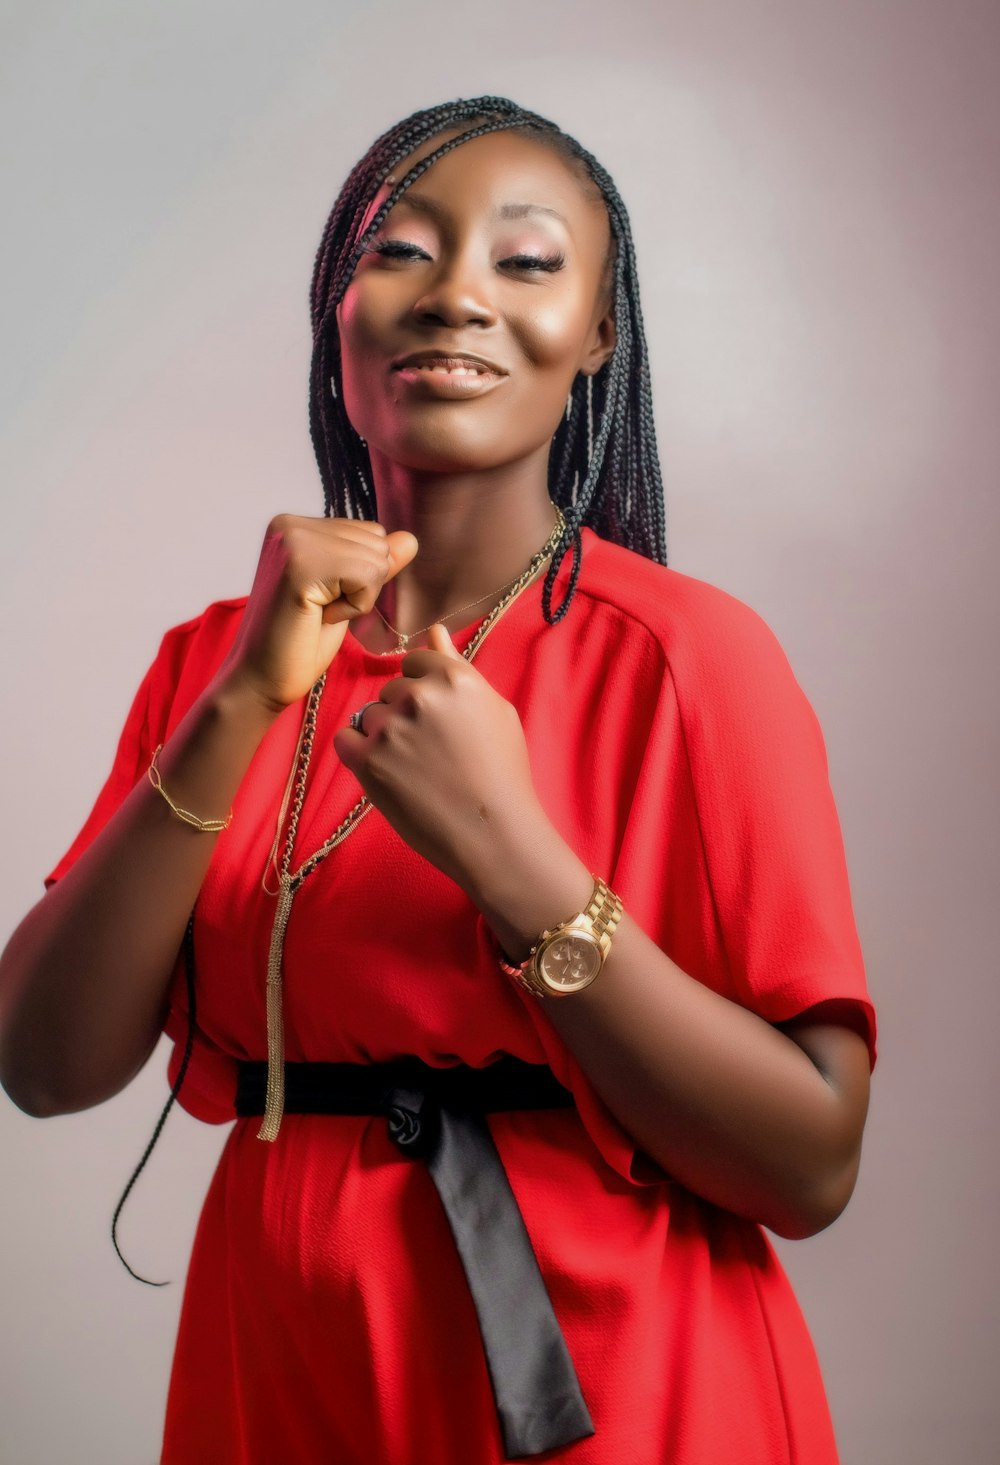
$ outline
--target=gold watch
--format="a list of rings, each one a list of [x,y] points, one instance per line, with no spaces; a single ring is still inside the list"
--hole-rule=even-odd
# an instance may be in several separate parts
[[[599,974],[609,953],[614,932],[623,914],[622,902],[603,880],[595,878],[594,890],[587,909],[555,927],[543,931],[521,965],[512,964],[501,952],[499,960],[502,969],[535,996],[566,996],[582,990],[591,984]]]

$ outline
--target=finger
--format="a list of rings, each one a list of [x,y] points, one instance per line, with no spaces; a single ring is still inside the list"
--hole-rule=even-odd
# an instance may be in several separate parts
[[[363,764],[368,747],[368,739],[361,733],[346,725],[335,732],[332,741],[334,749],[342,764],[360,779],[360,770]]]
[[[400,667],[403,676],[407,678],[418,678],[443,671],[449,658],[445,658],[441,652],[426,648],[421,648],[405,654]]]
[[[379,693],[379,700],[387,706],[399,709],[402,704],[409,702],[412,698],[413,690],[404,677],[398,677],[392,679],[384,685]]]
[[[363,715],[359,732],[369,742],[377,737],[384,728],[387,722],[395,715],[391,708],[380,702],[373,705],[368,706]]]
[[[322,619],[327,625],[356,619],[370,612],[385,582],[389,561],[388,555],[384,551],[369,555],[359,554],[353,564],[342,567],[338,576],[331,578],[320,572],[314,583],[314,588],[305,598],[322,602]]]
[[[412,561],[416,554],[419,546],[415,535],[404,530],[390,532],[387,537],[387,542],[389,550],[389,569],[386,579],[391,579],[403,568]]]
[[[471,667],[466,658],[457,652],[453,654],[426,647],[407,653],[403,659],[400,667],[403,677],[416,678],[434,675],[443,677],[450,682],[457,676],[464,675],[466,669],[475,676],[475,669]]]
[[[449,632],[442,622],[432,624],[429,630],[428,637],[429,646],[433,649],[454,659],[465,660],[455,647]]]
[[[371,548],[372,559],[360,566],[360,572],[353,581],[349,573],[342,576],[339,585],[339,595],[325,607],[323,618],[326,623],[355,619],[370,612],[385,582],[394,577],[417,553],[418,541],[409,531],[393,531],[387,535],[379,524],[380,536],[372,535],[367,542]],[[374,577],[370,568],[373,563],[375,567]]]
[[[389,534],[382,524],[376,521],[345,519],[332,519],[323,517],[315,520],[318,528],[338,538],[348,538],[360,542],[386,540]]]

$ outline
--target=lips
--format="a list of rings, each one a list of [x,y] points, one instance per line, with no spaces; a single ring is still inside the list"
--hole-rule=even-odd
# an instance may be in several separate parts
[[[473,353],[453,354],[424,350],[398,358],[392,364],[392,368],[397,371],[405,369],[421,370],[442,376],[460,377],[464,375],[483,376],[504,376],[508,374],[501,365]]]
[[[454,353],[425,349],[396,359],[392,364],[392,377],[411,398],[427,401],[435,400],[464,401],[481,397],[503,388],[510,374],[497,363],[473,353]]]

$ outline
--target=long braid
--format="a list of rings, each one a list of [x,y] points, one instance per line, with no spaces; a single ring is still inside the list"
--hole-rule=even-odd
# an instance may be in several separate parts
[[[588,151],[551,121],[503,97],[487,96],[450,102],[414,113],[382,134],[350,173],[329,216],[316,256],[310,294],[314,346],[310,377],[309,422],[328,515],[374,518],[377,512],[368,449],[350,423],[343,405],[339,335],[335,313],[365,248],[403,192],[448,151],[480,136],[515,128],[538,138],[578,165],[606,204],[612,239],[612,298],[617,337],[614,353],[593,377],[576,376],[566,412],[554,434],[549,457],[549,494],[563,510],[567,525],[554,553],[543,585],[542,606],[545,619],[554,624],[567,613],[579,577],[582,526],[664,564],[667,560],[663,487],[656,440],[648,357],[641,310],[634,248],[627,210],[609,174]],[[441,133],[457,131],[399,178],[362,233],[361,222],[376,192],[404,159]],[[552,607],[553,589],[563,558],[572,550],[573,559],[567,590],[559,607]]]

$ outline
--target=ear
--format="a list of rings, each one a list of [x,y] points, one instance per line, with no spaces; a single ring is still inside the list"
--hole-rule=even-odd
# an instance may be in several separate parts
[[[579,369],[587,376],[594,376],[614,352],[617,339],[617,331],[613,312],[610,308],[595,325],[590,346],[582,361]]]

